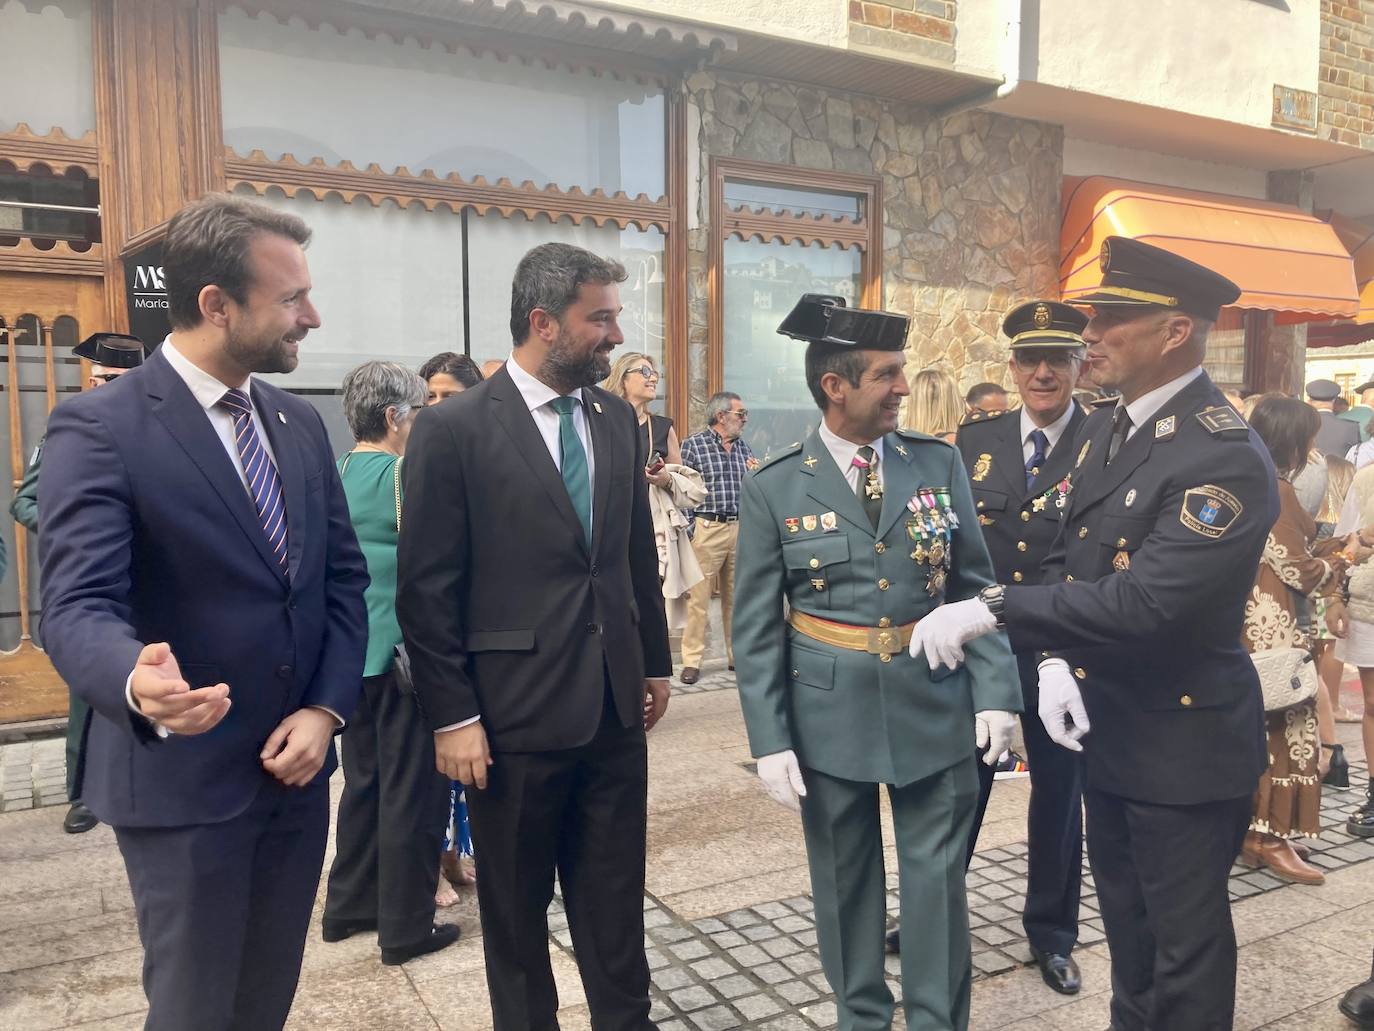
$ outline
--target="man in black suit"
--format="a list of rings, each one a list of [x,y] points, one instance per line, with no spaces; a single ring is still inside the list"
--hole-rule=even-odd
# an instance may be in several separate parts
[[[671,662],[645,476],[646,444],[628,404],[593,385],[609,373],[609,352],[623,340],[617,321],[623,266],[572,246],[546,243],[523,256],[512,287],[513,354],[491,379],[418,415],[403,464],[407,514],[400,533],[398,610],[417,694],[435,736],[436,760],[443,773],[477,789],[469,793],[487,974],[496,1031],[556,1027],[557,998],[548,955],[546,912],[557,872],[594,1027],[623,1031],[651,1028],[642,911],[645,857],[647,758],[645,734],[666,710]]]
[[[1039,714],[1051,739],[1084,755],[1087,842],[1112,962],[1112,1026],[1119,1031],[1210,1031],[1233,1026],[1237,955],[1226,881],[1251,817],[1253,795],[1267,760],[1259,679],[1240,641],[1245,607],[1268,532],[1278,517],[1277,477],[1265,447],[1201,369],[1208,330],[1240,291],[1230,280],[1168,251],[1127,238],[1109,237],[1101,248],[1102,286],[1075,301],[1094,308],[1084,332],[1091,378],[1121,395],[1086,418],[1078,435],[1061,531],[1046,560],[1044,584],[992,585],[977,598],[941,608],[918,624],[911,643],[934,665],[959,663],[964,642],[1004,625],[1014,650],[1049,649],[1038,670]]]
[[[1039,569],[1059,530],[1068,499],[1062,485],[1074,464],[1073,440],[1085,416],[1072,397],[1085,351],[1081,334],[1088,317],[1068,305],[1053,301],[1031,301],[1014,308],[1003,321],[1003,331],[1011,340],[1010,374],[1023,403],[1019,409],[989,417],[975,412],[959,429],[956,442],[968,470],[981,528],[1000,583],[1039,582]],[[1022,919],[1033,955],[1048,986],[1063,994],[1077,994],[1081,976],[1071,954],[1076,943],[1082,862],[1081,772],[1078,755],[1051,742],[1037,716],[1037,655],[1023,650],[1016,655],[1026,714],[1021,721],[1032,786],[1028,815],[1028,883]],[[980,796],[968,849],[972,856],[997,767],[979,763]]]
[[[368,581],[322,420],[309,404],[252,376],[294,370],[300,342],[319,323],[303,249],[310,232],[299,218],[238,198],[213,194],[184,208],[170,221],[163,247],[172,333],[141,367],[56,407],[50,420],[39,486],[45,641],[57,672],[92,708],[83,798],[99,819],[112,826],[129,875],[143,948],[148,1031],[259,1031],[282,1028],[293,998],[326,843],[334,735],[356,706],[368,629],[363,593]]]

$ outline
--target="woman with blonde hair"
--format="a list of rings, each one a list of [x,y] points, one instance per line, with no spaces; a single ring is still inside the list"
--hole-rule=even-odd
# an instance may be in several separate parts
[[[952,376],[940,369],[929,368],[922,370],[912,377],[910,398],[908,404],[907,428],[938,437],[952,444],[959,426],[966,414],[966,408],[956,383]]]
[[[634,409],[646,441],[646,477],[659,557],[659,567],[669,627],[675,630],[685,625],[687,595],[704,577],[687,533],[688,521],[684,511],[701,503],[707,495],[700,472],[682,464],[679,441],[671,419],[650,413],[647,408],[656,398],[659,376],[654,360],[648,354],[629,352],[616,360],[601,387],[629,402]]]

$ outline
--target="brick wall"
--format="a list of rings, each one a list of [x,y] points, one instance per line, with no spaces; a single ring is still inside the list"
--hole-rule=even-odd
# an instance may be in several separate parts
[[[849,0],[850,41],[854,43],[914,54],[924,57],[953,62],[957,0]]]
[[[1374,150],[1374,0],[1321,0],[1322,21],[1318,99],[1318,135],[1334,141]]]

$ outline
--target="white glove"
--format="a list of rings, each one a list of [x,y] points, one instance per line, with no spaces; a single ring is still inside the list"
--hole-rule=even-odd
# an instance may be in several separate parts
[[[1091,729],[1078,685],[1066,662],[1061,659],[1046,659],[1039,666],[1038,682],[1039,692],[1038,715],[1050,738],[1058,744],[1073,751],[1082,751],[1083,747],[1079,742]]]
[[[963,660],[963,644],[996,629],[996,619],[983,601],[977,597],[961,601],[942,604],[923,617],[915,627],[909,649],[910,656],[917,658],[924,652],[932,670],[943,664],[954,670]]]
[[[1012,743],[1015,725],[1015,715],[1009,712],[998,710],[984,710],[975,714],[976,746],[986,765],[995,766],[1003,753],[1009,749]]]
[[[801,771],[795,752],[790,749],[759,758],[757,765],[758,774],[769,796],[779,803],[795,811],[800,811],[799,797],[807,794]]]

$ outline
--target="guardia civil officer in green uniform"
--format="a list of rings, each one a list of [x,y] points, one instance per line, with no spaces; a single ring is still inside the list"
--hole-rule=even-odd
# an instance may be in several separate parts
[[[890,1027],[894,1002],[884,979],[885,880],[878,786],[887,784],[895,827],[903,921],[908,931],[901,958],[906,1026],[927,1031],[967,1027],[971,971],[964,880],[965,847],[977,799],[976,745],[994,761],[1008,745],[1022,698],[1010,649],[999,634],[971,644],[964,667],[934,671],[908,655],[905,645],[916,622],[946,601],[970,598],[994,580],[963,465],[955,448],[928,435],[896,429],[900,402],[909,393],[904,374],[905,316],[846,308],[840,298],[806,295],[779,330],[807,343],[805,379],[824,417],[809,439],[786,449],[745,480],[741,498],[734,639],[739,689],[750,745],[769,795],[801,810],[811,876],[820,954],[845,1031],[876,1031]]]
[[[1266,449],[1201,369],[1207,334],[1223,305],[1234,303],[1240,291],[1229,279],[1163,249],[1114,236],[1102,247],[1102,286],[1073,303],[1093,306],[1083,333],[1092,380],[1120,392],[1119,400],[1090,414],[1077,437],[1064,520],[1044,564],[1044,583],[997,585],[975,599],[942,608],[918,626],[910,648],[934,667],[958,662],[965,644],[1004,625],[1015,651],[1048,649],[1038,666],[1039,714],[1050,738],[1084,753],[1088,850],[1112,961],[1111,1024],[1118,1031],[1214,1031],[1233,1027],[1236,950],[1226,883],[1249,822],[1254,791],[1267,761],[1259,678],[1240,642],[1245,607],[1267,534],[1278,516],[1277,478]]]
[[[89,808],[81,802],[81,783],[84,772],[84,742],[90,714],[87,704],[70,691],[66,750],[67,787],[70,806],[62,827],[66,833],[82,833],[95,827],[99,822]],[[148,350],[139,338],[123,334],[94,333],[73,348],[73,354],[92,363],[86,389],[95,388],[142,364]],[[10,513],[29,533],[38,534],[39,528],[38,485],[45,437],[36,446],[25,474],[11,503]]]

